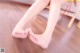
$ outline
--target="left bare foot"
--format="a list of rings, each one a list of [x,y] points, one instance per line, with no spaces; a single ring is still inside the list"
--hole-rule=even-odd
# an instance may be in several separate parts
[[[46,49],[48,46],[50,42],[51,38],[48,34],[43,35],[45,34],[40,35],[34,34],[30,29],[30,32],[29,39],[34,43],[41,47],[41,48]],[[47,36],[46,37],[46,35],[47,35]]]

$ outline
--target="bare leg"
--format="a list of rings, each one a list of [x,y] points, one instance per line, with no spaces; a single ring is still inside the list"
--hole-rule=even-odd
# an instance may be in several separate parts
[[[61,4],[59,1],[60,0],[51,0],[50,8],[49,19],[48,20],[46,29],[44,33],[40,35],[35,34],[31,31],[33,30],[30,30],[30,36],[29,37],[31,41],[39,46],[44,49],[47,48],[50,42],[54,28],[55,28],[55,26],[57,23],[59,17]]]
[[[35,16],[42,10],[47,6],[50,0],[37,0],[29,9],[25,14],[22,19],[18,22],[14,29],[12,33],[14,37],[19,38],[26,38],[28,34],[28,33],[30,31],[26,30],[26,34],[24,34],[24,29],[23,29],[26,24],[30,23],[32,18]]]

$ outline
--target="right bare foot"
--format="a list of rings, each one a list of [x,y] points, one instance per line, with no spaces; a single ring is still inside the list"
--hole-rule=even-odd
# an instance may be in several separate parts
[[[12,33],[13,37],[20,38],[26,38],[28,35],[29,30],[27,28],[26,33],[25,35],[24,31],[25,32],[22,28],[16,27],[15,27]]]
[[[37,45],[44,49],[46,49],[48,46],[50,42],[51,38],[48,34],[46,34],[38,35],[33,33],[31,29],[29,33],[30,34],[29,37],[30,40]],[[46,37],[46,35],[47,35],[47,36]]]

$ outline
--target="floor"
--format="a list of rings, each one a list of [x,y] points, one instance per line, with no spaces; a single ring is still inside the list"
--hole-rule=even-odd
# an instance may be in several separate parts
[[[67,24],[69,23],[70,17],[62,15],[61,14],[62,19],[59,20],[57,24],[53,33],[53,35],[50,43],[48,48],[44,50],[33,43],[27,38],[25,39],[19,39],[12,37],[12,34],[11,33],[13,29],[16,24],[22,17],[29,7],[28,5],[24,5],[15,3],[7,2],[8,3],[4,2],[0,2],[0,48],[5,48],[5,53],[80,53],[80,29],[78,29],[76,25],[77,23],[77,22],[76,20],[71,28],[67,28]],[[36,33],[40,34],[44,32],[46,26],[47,18],[46,20],[43,16],[39,16],[39,14],[36,19],[36,20],[33,21],[32,24],[31,28],[33,29],[34,33]]]

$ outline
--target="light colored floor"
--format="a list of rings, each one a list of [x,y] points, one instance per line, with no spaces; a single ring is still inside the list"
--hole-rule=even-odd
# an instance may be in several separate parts
[[[28,8],[28,6],[14,3],[4,3],[0,2],[0,48],[5,48],[5,52],[8,53],[80,53],[80,29],[78,29],[76,25],[76,20],[73,25],[70,29],[67,29],[67,25],[70,19],[71,18],[66,17],[68,16],[63,16],[62,14],[62,19],[58,22],[55,29],[53,33],[53,36],[50,43],[49,47],[45,50],[42,49],[30,41],[28,38],[24,39],[19,39],[13,38],[11,33],[12,31],[12,30],[16,24],[24,14]],[[41,34],[45,29],[46,24],[47,20],[48,19],[46,19],[41,16],[37,16],[36,20],[34,21],[33,22],[31,27],[35,33],[37,33]]]

